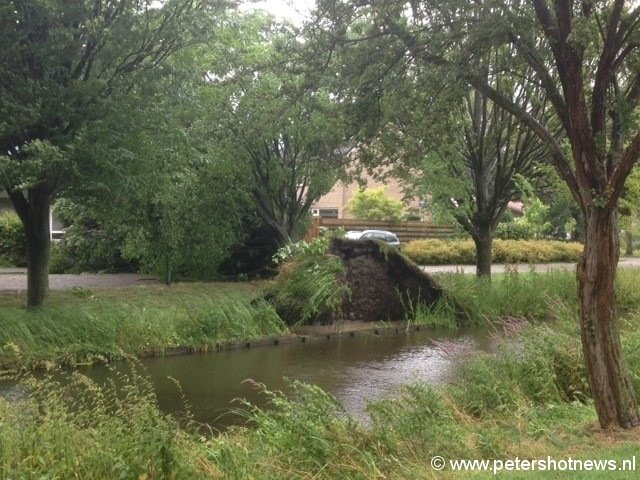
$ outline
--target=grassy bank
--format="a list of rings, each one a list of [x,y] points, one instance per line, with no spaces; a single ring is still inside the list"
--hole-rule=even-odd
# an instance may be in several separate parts
[[[491,317],[491,324],[504,338],[496,352],[472,357],[461,367],[456,382],[437,389],[424,385],[408,385],[397,398],[370,404],[371,424],[366,427],[349,418],[335,399],[314,386],[295,383],[293,399],[265,390],[274,407],[268,410],[251,409],[248,427],[238,427],[214,437],[200,437],[195,427],[182,427],[160,412],[150,386],[132,369],[131,374],[103,388],[79,374],[72,374],[64,386],[52,378],[36,380],[28,376],[22,379],[23,387],[14,392],[19,401],[0,400],[0,478],[64,478],[197,479],[201,478],[266,479],[308,478],[343,479],[493,478],[493,473],[464,473],[433,470],[430,459],[438,454],[448,459],[553,459],[615,460],[621,463],[636,454],[640,432],[599,432],[586,385],[576,321],[575,287],[571,274],[527,275],[499,277],[491,286],[477,284],[471,277],[445,276],[441,280],[452,288],[455,300],[466,308],[469,319]],[[640,272],[621,271],[618,288],[622,314],[623,342],[636,387],[640,390],[640,312]],[[506,473],[502,478],[634,478],[634,472],[535,472]]]
[[[56,364],[72,365],[81,362],[99,362],[109,358],[158,354],[175,347],[187,347],[194,350],[211,350],[219,342],[238,341],[285,333],[287,329],[271,307],[263,302],[251,302],[262,285],[249,283],[236,284],[220,283],[206,284],[186,284],[167,287],[159,285],[92,291],[80,289],[52,293],[45,306],[35,311],[23,309],[24,298],[9,294],[0,295],[0,364],[1,368],[45,366]]]

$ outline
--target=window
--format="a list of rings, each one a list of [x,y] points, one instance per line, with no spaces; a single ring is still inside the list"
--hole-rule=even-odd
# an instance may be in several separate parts
[[[324,208],[326,209],[320,208],[322,209],[318,209],[318,216],[325,218],[338,218],[338,209],[336,208]]]

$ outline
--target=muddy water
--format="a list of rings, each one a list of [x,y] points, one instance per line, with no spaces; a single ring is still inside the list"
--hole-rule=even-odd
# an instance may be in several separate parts
[[[450,379],[456,364],[472,351],[489,349],[490,341],[486,334],[479,331],[442,332],[422,329],[421,331],[376,334],[363,332],[326,339],[277,346],[227,351],[216,353],[169,357],[144,360],[143,365],[155,388],[160,406],[164,411],[179,414],[184,408],[186,400],[196,421],[209,424],[216,430],[243,420],[229,411],[242,405],[236,400],[242,398],[259,405],[264,404],[264,396],[258,393],[247,379],[265,384],[270,390],[287,390],[286,378],[316,384],[337,397],[351,415],[366,421],[365,407],[368,401],[394,395],[402,384],[414,381],[439,384]],[[91,367],[84,371],[99,382],[114,374],[103,367]],[[178,389],[173,378],[181,385]]]

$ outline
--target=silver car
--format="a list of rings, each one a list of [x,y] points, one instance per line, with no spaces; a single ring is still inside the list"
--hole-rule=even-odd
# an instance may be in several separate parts
[[[346,233],[345,238],[352,239],[373,239],[384,242],[392,246],[400,246],[400,242],[397,236],[393,233],[388,231],[382,230],[366,230],[362,231],[350,231]]]

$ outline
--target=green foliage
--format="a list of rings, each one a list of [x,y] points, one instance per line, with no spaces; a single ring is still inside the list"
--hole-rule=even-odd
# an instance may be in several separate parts
[[[380,460],[370,437],[355,421],[346,415],[342,407],[335,398],[315,386],[295,381],[290,384],[291,396],[286,396],[280,392],[271,392],[262,385],[257,385],[270,400],[271,406],[268,410],[252,407],[246,418],[251,428],[232,431],[211,440],[208,445],[209,459],[218,466],[225,477],[232,478],[289,479],[311,477],[322,479],[348,478],[365,480],[383,477],[378,465]]]
[[[136,264],[123,258],[122,246],[125,239],[126,231],[124,227],[110,229],[93,217],[91,209],[84,205],[80,205],[65,199],[61,199],[56,204],[56,213],[67,226],[65,234],[61,240],[53,243],[51,247],[50,273],[112,272],[128,272],[136,270]]]
[[[340,106],[335,100],[333,91],[315,79],[310,82],[304,76],[308,65],[300,62],[300,53],[305,47],[296,31],[287,25],[277,24],[260,13],[236,19],[228,28],[233,32],[217,65],[204,67],[211,72],[210,81],[199,90],[200,128],[209,139],[204,147],[217,150],[224,158],[233,159],[234,167],[244,173],[239,187],[249,192],[263,226],[268,229],[277,247],[299,240],[308,228],[311,205],[330,190],[345,168],[345,157],[342,150],[347,142]]]
[[[180,430],[176,421],[160,412],[151,384],[134,367],[129,374],[105,386],[100,386],[82,374],[57,372],[37,378],[27,376],[21,379],[18,388],[22,392],[19,400],[0,397],[0,471],[0,475],[18,478],[86,478],[101,479],[124,478],[164,478],[185,479],[205,477],[192,457],[197,457],[197,445]]]
[[[342,280],[344,269],[342,262],[336,257],[315,252],[301,252],[281,265],[274,285],[268,289],[266,297],[274,306],[279,315],[287,324],[292,325],[321,322],[328,322],[340,315],[340,307],[349,294],[349,290]]]
[[[575,276],[568,272],[559,272],[537,273],[509,273],[496,275],[492,282],[481,282],[469,275],[451,274],[438,275],[438,280],[446,292],[444,309],[462,324],[489,326],[506,318],[517,318],[535,321],[544,321],[554,316],[554,310],[558,302],[577,310],[577,300],[575,296],[576,282]]]
[[[171,104],[169,95],[163,96],[157,87],[171,81],[171,71],[166,60],[186,45],[199,41],[212,29],[205,24],[228,5],[178,0],[154,4],[146,0],[99,2],[84,0],[65,2],[35,0],[31,2],[4,2],[0,8],[0,62],[5,72],[1,88],[0,119],[0,170],[5,188],[25,225],[25,234],[31,238],[26,247],[46,251],[49,245],[42,238],[50,205],[62,194],[76,193],[82,202],[94,200],[96,191],[102,191],[103,206],[121,197],[114,186],[125,184],[141,161],[132,151],[140,131],[150,132],[167,118],[157,113]],[[45,275],[33,275],[28,287],[28,305],[37,306],[44,302]],[[34,272],[48,271],[48,255],[30,252],[29,268]],[[153,135],[166,153],[171,149],[164,143],[166,130],[156,129]]]
[[[460,382],[464,387],[452,388],[452,394],[457,404],[469,414],[478,417],[500,413],[514,412],[528,404],[541,406],[576,401],[586,401],[589,395],[586,371],[580,353],[581,346],[577,332],[561,333],[538,326],[523,335],[524,349],[514,346],[502,345],[497,352],[489,356],[481,356],[471,361],[460,370]]]
[[[309,242],[302,241],[295,243],[290,243],[279,249],[273,257],[273,260],[276,265],[279,265],[298,256],[310,256],[319,257],[327,253],[329,245],[330,237],[326,236],[321,236]]]
[[[514,264],[519,263],[556,262],[576,262],[582,253],[584,247],[580,244],[545,240],[495,240],[493,244],[493,262]],[[418,264],[423,265],[456,264],[475,264],[475,246],[471,240],[443,240],[427,239],[412,241],[405,245],[402,250],[405,255]]]
[[[218,342],[241,341],[286,332],[286,327],[271,306],[261,301],[253,302],[248,298],[237,295],[213,295],[209,292],[197,293],[186,287],[179,291],[156,291],[146,298],[143,291],[133,291],[119,299],[110,299],[90,291],[67,294],[62,302],[54,302],[36,311],[26,311],[18,307],[4,307],[0,312],[0,322],[3,326],[0,336],[0,366],[5,368],[18,366],[31,367],[53,364],[73,365],[80,362],[102,362],[109,358],[119,358],[128,355],[160,354],[171,347],[188,347],[195,350],[213,350]]]
[[[56,372],[51,375],[22,378],[16,398],[0,398],[0,473],[22,478],[53,476],[64,478],[79,474],[87,478],[219,478],[294,479],[303,478],[396,479],[435,478],[429,459],[438,454],[448,459],[514,458],[525,452],[533,458],[564,458],[569,450],[574,458],[617,458],[637,451],[636,436],[611,432],[604,436],[592,435],[596,418],[588,394],[576,320],[575,280],[571,273],[498,275],[491,284],[464,275],[445,275],[439,279],[454,293],[458,304],[495,320],[494,351],[463,358],[453,381],[437,387],[420,384],[407,385],[394,397],[369,404],[370,423],[359,423],[351,419],[334,397],[317,387],[293,381],[287,393],[269,391],[264,385],[256,385],[269,400],[269,407],[243,409],[247,423],[206,439],[161,413],[150,385],[136,367],[102,387],[80,374]],[[640,348],[638,270],[621,270],[616,293],[626,298],[622,326],[623,348],[632,365],[638,364]],[[166,302],[166,306],[182,306],[175,298],[168,300],[150,294],[149,305]],[[533,319],[550,321],[529,323],[519,318],[528,307]],[[199,303],[192,297],[182,298],[188,308]],[[640,378],[633,369],[633,379],[637,392],[640,388]],[[446,341],[438,345],[442,356],[448,356]],[[90,319],[100,329],[105,327],[94,318]],[[154,310],[149,322],[158,320]],[[621,445],[611,448],[612,439]]]
[[[404,205],[399,201],[393,199],[386,194],[384,186],[380,188],[360,190],[353,195],[346,208],[356,219],[387,221],[397,222],[401,221],[403,217]]]
[[[26,254],[25,250],[26,244],[26,239],[23,226],[20,220],[16,214],[11,212],[0,213],[0,261],[3,261],[13,266],[26,266]]]
[[[509,221],[501,222],[497,227],[495,233],[495,238],[503,240],[530,240],[534,238],[534,234],[532,230],[530,222],[525,222],[517,221],[520,219],[512,219]]]
[[[524,211],[523,215],[508,222],[504,222],[497,226],[496,237],[502,239],[519,240],[523,239],[527,240],[544,238],[552,233],[553,226],[549,214],[551,207],[543,202],[534,192],[534,188],[530,181],[520,175],[516,175],[516,180],[521,191],[521,198],[524,204]],[[572,232],[575,228],[575,219],[571,218],[560,228],[556,228],[556,232]]]

